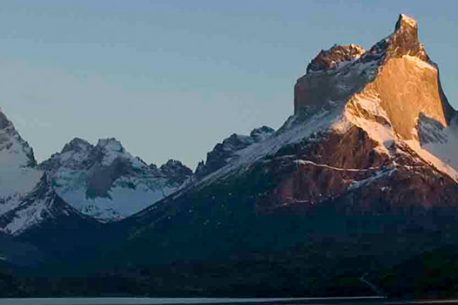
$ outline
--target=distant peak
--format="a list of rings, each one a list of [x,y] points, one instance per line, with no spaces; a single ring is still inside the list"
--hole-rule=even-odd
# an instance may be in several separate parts
[[[90,144],[87,141],[81,138],[77,137],[73,138],[69,143],[70,144]]]
[[[85,140],[78,137],[74,137],[70,142],[66,144],[62,150],[63,153],[68,151],[72,151],[79,150],[87,148],[91,148],[92,146],[90,143]]]
[[[418,35],[418,24],[416,20],[402,13],[397,20],[394,32],[390,36],[374,45],[369,52],[371,54],[383,54],[387,57],[401,57],[405,55],[414,56],[424,61],[429,61],[429,58],[422,44],[420,43]]]
[[[160,171],[163,172],[161,173],[170,179],[172,179],[181,184],[182,183],[193,174],[192,170],[186,166],[181,162],[177,160],[170,159],[164,164],[160,167]]]
[[[182,162],[178,160],[173,159],[169,159],[166,163],[161,166],[170,166],[168,167],[175,166],[183,166]]]
[[[180,161],[172,159],[169,159],[165,164],[161,165],[160,169],[163,171],[181,170],[190,171],[192,174],[192,171]]]

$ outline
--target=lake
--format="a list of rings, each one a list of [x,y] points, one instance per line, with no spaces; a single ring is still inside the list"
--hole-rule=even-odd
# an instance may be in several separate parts
[[[354,297],[350,298],[274,298],[216,298],[34,298],[14,299],[10,298],[0,299],[0,305],[145,305],[149,304],[154,305],[165,304],[212,304],[225,305],[234,304],[238,305],[249,304],[266,305],[271,304],[294,305],[325,305],[329,304],[340,305],[349,305],[353,304],[357,305],[377,305],[430,304],[458,304],[458,300],[428,300],[402,301],[390,300],[380,297]]]

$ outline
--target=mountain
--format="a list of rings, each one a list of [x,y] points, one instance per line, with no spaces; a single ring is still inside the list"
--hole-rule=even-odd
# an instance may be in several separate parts
[[[377,43],[367,51],[357,45],[335,46],[318,54],[307,67],[307,73],[298,80],[295,86],[295,113],[278,132],[262,141],[236,151],[229,161],[212,175],[211,181],[216,181],[242,169],[246,172],[262,163],[271,176],[282,175],[274,189],[267,195],[256,199],[257,206],[262,209],[295,205],[306,206],[348,196],[352,197],[373,185],[377,190],[368,198],[350,199],[363,206],[368,202],[383,202],[388,205],[404,204],[404,199],[417,206],[434,206],[458,203],[453,196],[458,178],[458,115],[448,102],[441,87],[438,68],[429,58],[423,46],[418,39],[418,28],[415,20],[405,15],[401,15],[392,34]],[[220,151],[226,151],[217,147],[209,155],[207,163]],[[407,179],[399,190],[393,181]]]
[[[394,32],[367,50],[355,45],[335,46],[318,54],[295,84],[294,113],[280,129],[257,141],[234,135],[219,144],[207,155],[207,162],[198,169],[199,177],[172,195],[119,223],[127,232],[123,241],[110,248],[110,253],[116,252],[113,262],[117,267],[124,261],[134,262],[142,270],[150,268],[151,279],[167,281],[180,292],[217,291],[222,294],[232,293],[223,287],[234,287],[251,295],[314,295],[328,291],[345,292],[345,283],[361,283],[360,279],[366,272],[375,272],[445,243],[456,243],[456,223],[458,219],[458,126],[458,114],[447,101],[440,84],[438,67],[432,62],[418,38],[418,27],[415,20],[402,14],[396,23]],[[165,273],[166,268],[174,268],[175,276]],[[135,276],[127,269],[121,276]],[[220,281],[206,281],[209,277],[225,279]],[[197,275],[191,270],[205,270],[208,274],[203,271]],[[151,287],[152,291],[162,291],[156,287]],[[157,265],[168,266],[161,270]]]
[[[53,155],[39,165],[40,169],[47,172],[50,177],[54,189],[61,198],[82,213],[103,222],[119,220],[135,213],[172,193],[183,185],[192,174],[191,170],[178,161],[170,160],[158,169],[154,164],[148,165],[143,161],[127,152],[120,142],[113,138],[99,140],[95,146],[82,139],[76,138],[64,146],[61,152]]]

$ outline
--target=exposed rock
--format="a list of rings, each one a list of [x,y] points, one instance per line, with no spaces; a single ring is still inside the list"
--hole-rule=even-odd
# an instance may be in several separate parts
[[[418,26],[416,20],[406,15],[402,14],[401,13],[396,24],[394,33],[387,38],[378,43],[370,49],[369,53],[379,53],[383,52],[388,57],[401,57],[407,55],[416,57],[428,63],[429,59],[423,45],[419,42],[418,35]]]
[[[337,68],[341,63],[348,62],[352,61],[360,57],[366,52],[363,48],[357,45],[351,44],[345,46],[335,45],[328,50],[322,50],[311,62],[307,67],[307,72],[316,71],[322,71]]]
[[[173,183],[183,184],[185,181],[191,177],[193,173],[191,169],[184,165],[179,161],[170,159],[164,164],[160,167],[160,171],[168,180],[173,181]]]
[[[232,134],[231,136],[223,140],[222,143],[218,143],[207,155],[206,162],[200,162],[197,167],[195,173],[197,178],[201,178],[221,168],[230,162],[232,158],[236,158],[237,152],[255,143],[258,143],[263,141],[270,137],[274,132],[272,128],[265,126],[252,130],[249,136],[236,134]]]

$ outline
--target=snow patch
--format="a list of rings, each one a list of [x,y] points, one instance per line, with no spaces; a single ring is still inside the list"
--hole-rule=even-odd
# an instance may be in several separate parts
[[[83,214],[88,215],[102,222],[106,222],[120,220],[133,214],[138,212],[148,206],[169,195],[175,191],[177,187],[171,186],[162,186],[163,184],[154,189],[140,181],[134,181],[136,178],[128,177],[123,177],[115,181],[115,182],[108,192],[108,197],[102,197],[88,198],[86,194],[86,189],[84,184],[76,184],[74,189],[56,188],[56,193],[67,202]],[[135,185],[135,188],[126,187],[126,184]]]
[[[395,135],[393,129],[389,124],[389,120],[388,116],[384,110],[380,105],[380,99],[374,94],[367,93],[365,94],[355,94],[347,105],[345,113],[345,119],[362,129],[368,134],[368,136],[379,144],[376,149],[380,152],[387,154],[390,154],[389,149],[393,144],[395,140]],[[377,119],[385,121],[385,123],[380,123]]]
[[[436,143],[427,145],[423,148],[417,140],[409,140],[404,142],[413,150],[426,162],[435,168],[439,171],[447,175],[457,182],[458,182],[458,165],[458,157],[457,155],[458,147],[455,142],[450,145],[449,143],[444,144]]]

